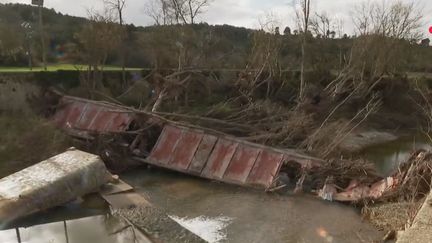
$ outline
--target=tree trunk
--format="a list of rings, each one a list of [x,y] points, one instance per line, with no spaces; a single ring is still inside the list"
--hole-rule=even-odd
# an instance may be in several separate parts
[[[303,101],[304,97],[305,87],[305,45],[306,40],[304,37],[301,48],[302,53],[301,68],[300,86],[299,99],[300,102]]]

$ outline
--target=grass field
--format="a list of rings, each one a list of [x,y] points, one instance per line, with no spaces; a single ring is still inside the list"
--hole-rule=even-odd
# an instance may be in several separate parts
[[[69,71],[80,70],[85,70],[87,69],[87,65],[75,64],[56,64],[54,65],[48,65],[47,67],[47,71],[54,72],[54,71],[65,70]],[[31,72],[37,72],[44,71],[44,67],[35,67],[31,70],[27,67],[0,67],[0,73],[4,73],[8,72],[12,73]],[[105,66],[104,69],[106,71],[120,71],[122,67],[114,66]],[[137,71],[142,70],[139,68],[126,68],[127,71]]]

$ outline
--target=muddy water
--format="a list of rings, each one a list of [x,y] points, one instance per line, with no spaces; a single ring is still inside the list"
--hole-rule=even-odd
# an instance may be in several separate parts
[[[382,175],[387,176],[391,174],[401,163],[407,161],[413,151],[420,149],[432,150],[432,146],[428,138],[421,134],[416,135],[403,137],[395,141],[371,147],[364,150],[362,154],[368,159],[373,162],[376,166],[378,170]]]
[[[105,201],[97,195],[90,195],[79,201],[72,202],[66,205],[35,214],[23,219],[8,226],[6,230],[0,231],[0,243],[91,243],[147,243],[146,237],[136,231],[135,232],[123,221],[110,215],[108,207]]]
[[[190,230],[211,242],[273,242],[370,242],[381,239],[383,234],[367,223],[362,221],[358,211],[349,206],[322,201],[312,196],[302,195],[285,195],[267,194],[260,191],[222,184],[171,172],[155,169],[150,170],[138,169],[121,176],[125,181],[136,187],[137,191],[143,194],[153,205],[165,209],[172,218]],[[0,243],[18,242],[17,231],[14,227],[18,227],[22,242],[39,243],[125,243],[134,242],[130,230],[119,231],[122,226],[112,217],[106,215],[107,211],[106,205],[97,197],[90,197],[83,201],[71,203],[67,205],[34,215],[18,223],[9,230],[0,231]]]
[[[211,182],[197,178],[193,178],[179,174],[154,169],[152,170],[137,170],[122,176],[126,181],[135,186],[137,190],[146,196],[154,205],[164,208],[174,218],[189,222],[211,221],[222,221],[223,225],[219,230],[219,239],[223,242],[341,242],[369,242],[380,239],[382,235],[370,225],[362,221],[357,211],[350,207],[334,203],[323,202],[311,196],[301,196],[266,194],[262,192]]]
[[[107,216],[97,216],[71,220],[67,220],[59,222],[45,224],[24,228],[23,227],[4,231],[0,231],[0,242],[5,243],[19,243],[23,242],[28,243],[110,243],[134,243],[137,236],[134,233],[131,228],[125,228],[124,224],[113,217]]]

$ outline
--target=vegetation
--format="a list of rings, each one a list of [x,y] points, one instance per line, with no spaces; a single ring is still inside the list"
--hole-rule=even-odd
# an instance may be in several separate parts
[[[419,30],[423,14],[414,4],[400,1],[389,3],[364,2],[353,9],[353,23],[356,27],[355,35],[350,36],[343,32],[342,24],[325,13],[320,13],[313,8],[313,0],[295,0],[296,26],[286,27],[281,35],[279,23],[270,15],[261,23],[261,28],[255,30],[224,25],[214,26],[204,23],[196,24],[197,18],[212,2],[205,0],[152,0],[146,12],[154,21],[154,26],[140,27],[125,24],[123,8],[128,4],[127,0],[104,0],[105,8],[100,11],[90,11],[87,19],[63,15],[52,10],[44,9],[46,39],[49,44],[48,59],[50,63],[80,63],[80,65],[62,64],[49,66],[48,71],[63,71],[31,74],[35,80],[55,80],[59,77],[63,78],[63,89],[70,94],[93,99],[101,99],[150,111],[173,120],[179,120],[237,136],[248,141],[284,148],[294,148],[327,160],[322,166],[324,173],[318,175],[322,185],[333,178],[340,188],[345,188],[361,174],[365,179],[371,180],[369,170],[365,170],[368,163],[359,163],[361,155],[343,150],[341,144],[350,136],[362,137],[363,130],[396,130],[423,129],[430,135],[432,128],[432,81],[430,77],[432,53],[429,40],[421,37]],[[29,68],[23,67],[34,65],[33,71],[40,71],[41,49],[33,7],[16,4],[0,4],[0,65],[12,68],[0,68],[0,72],[29,72]],[[29,120],[37,130],[24,130],[27,120],[9,120],[5,118],[0,124],[4,129],[14,123],[11,130],[32,134],[45,129],[44,122]],[[18,144],[10,143],[11,149],[0,146],[0,152],[14,154],[25,141],[18,140]],[[7,88],[9,97],[0,97],[7,101],[17,97],[15,87]],[[37,135],[45,142],[57,134],[49,131]],[[7,143],[14,136],[22,136],[17,132],[0,142]],[[301,185],[307,176],[304,171],[299,180]],[[120,71],[111,76],[105,71]],[[134,74],[126,73],[133,70]]]
[[[80,71],[87,70],[87,65],[79,64],[56,64],[54,65],[48,65],[46,71],[50,72],[61,71]],[[38,72],[45,71],[43,67],[35,67],[31,69],[28,67],[0,67],[0,73],[6,73],[10,72],[11,73],[32,72]],[[112,66],[108,65],[104,67],[105,72],[106,71],[118,71],[122,70],[122,67],[116,66]],[[142,70],[139,68],[126,68],[127,71],[137,71]]]
[[[14,114],[2,114],[0,117],[0,130],[2,131],[2,135],[0,139],[0,177],[3,177],[27,167],[35,163],[46,159],[64,151],[72,145],[71,141],[67,136],[56,129],[52,124],[45,120],[37,117],[25,117],[24,120],[22,116]]]
[[[125,66],[130,67],[151,68],[156,66],[160,68],[178,68],[179,59],[181,59],[183,68],[244,69],[247,64],[247,60],[253,49],[255,36],[259,35],[260,31],[234,27],[226,25],[218,26],[212,26],[204,23],[190,25],[171,21],[169,25],[159,21],[159,25],[147,27],[138,27],[131,25],[124,25],[126,33],[123,42],[128,43],[123,47],[116,47],[108,53],[105,64],[123,66],[123,54],[119,53],[120,48],[124,53]],[[33,7],[27,5],[13,4],[0,4],[0,27],[1,31],[0,60],[0,66],[28,66],[30,53],[35,66],[41,65],[40,48],[37,27],[37,10]],[[74,17],[55,12],[45,8],[43,12],[48,50],[48,59],[50,63],[88,63],[84,54],[85,47],[79,37],[86,25],[91,22],[87,19]],[[341,32],[323,36],[320,32],[328,32],[324,27],[320,28],[317,21],[313,10],[311,10],[311,31],[307,43],[306,51],[314,54],[305,56],[305,66],[307,70],[339,69],[343,63],[350,55],[350,50],[358,38],[354,36],[350,37]],[[298,44],[302,42],[301,28],[293,28],[292,34],[280,35],[266,27],[266,34],[281,41],[279,57],[282,69],[301,70],[302,51]],[[413,44],[408,41],[406,46],[410,46],[410,54],[403,58],[405,68],[411,71],[429,71],[430,67],[427,62],[432,56],[432,51],[423,45]],[[118,23],[117,15],[111,12],[108,21]],[[106,13],[96,13],[101,17]],[[329,17],[330,24],[334,25],[333,21]],[[95,17],[94,12],[90,18]]]

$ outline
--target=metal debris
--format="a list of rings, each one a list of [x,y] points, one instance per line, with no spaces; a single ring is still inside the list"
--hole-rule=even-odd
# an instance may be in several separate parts
[[[272,187],[281,167],[289,158],[293,159],[294,155],[288,151],[278,150],[268,147],[256,144],[249,143],[235,138],[226,136],[224,137],[207,134],[204,130],[192,129],[170,125],[166,125],[163,130],[157,142],[146,161],[154,165],[210,179],[222,181],[227,183],[268,188]],[[297,163],[306,163],[307,157],[301,157],[297,155],[298,159]]]
[[[123,108],[112,104],[101,102],[96,102],[89,100],[66,96],[63,96],[58,105],[60,108],[56,112],[52,119],[56,125],[64,129],[69,129],[79,131],[87,131],[103,133],[112,132],[123,132],[127,130],[133,119],[130,113],[125,113]]]
[[[130,108],[102,102],[98,102],[67,96],[62,96],[58,107],[52,119],[59,127],[75,134],[84,139],[102,134],[111,133],[128,135],[128,139],[123,139],[120,146],[128,149],[128,155],[134,160],[192,175],[233,184],[263,188],[270,190],[278,185],[276,181],[281,168],[288,163],[295,163],[302,171],[319,165],[321,160],[303,155],[291,150],[282,150],[244,141],[240,139],[207,129],[169,121],[154,114],[134,110]],[[156,137],[151,139],[148,135],[150,129],[155,129]],[[104,153],[110,156],[110,151]]]

